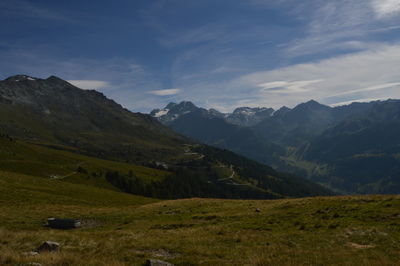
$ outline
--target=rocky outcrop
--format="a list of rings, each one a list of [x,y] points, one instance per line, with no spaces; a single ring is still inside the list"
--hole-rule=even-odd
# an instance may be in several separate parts
[[[50,241],[46,241],[33,252],[37,252],[39,253],[48,252],[59,252],[60,250],[60,244],[57,242]]]

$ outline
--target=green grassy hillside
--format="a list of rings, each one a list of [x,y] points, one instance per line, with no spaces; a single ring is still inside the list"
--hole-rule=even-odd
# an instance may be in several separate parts
[[[142,265],[149,258],[161,259],[179,265],[396,265],[400,259],[400,196],[370,196],[292,199],[266,201],[199,199],[160,201],[80,184],[75,184],[1,171],[0,176],[0,265],[21,265],[25,263],[36,262],[47,265]],[[41,225],[48,218],[53,216],[82,219],[83,228],[65,231],[46,228]],[[34,249],[47,240],[60,242],[62,248],[60,253],[29,256],[22,254]]]
[[[271,168],[245,159],[229,152],[200,146],[194,147],[186,146],[188,152],[180,156],[178,161],[166,169],[160,169],[154,164],[146,164],[147,167],[124,162],[113,161],[95,158],[80,154],[74,148],[66,146],[46,143],[28,142],[8,138],[3,136],[0,140],[0,170],[74,183],[85,184],[115,190],[119,190],[133,194],[167,199],[192,197],[249,198],[257,199],[307,196],[320,195],[329,195],[330,191],[308,181],[278,173]]]
[[[75,150],[70,147],[58,145],[53,145],[42,143],[28,143],[21,141],[12,140],[5,138],[0,138],[0,170],[2,170],[51,179],[56,179],[69,182],[89,184],[91,185],[115,189],[104,177],[107,172],[118,171],[122,174],[128,175],[133,174],[144,182],[158,181],[163,179],[171,173],[165,171],[131,164],[100,159],[79,154]]]

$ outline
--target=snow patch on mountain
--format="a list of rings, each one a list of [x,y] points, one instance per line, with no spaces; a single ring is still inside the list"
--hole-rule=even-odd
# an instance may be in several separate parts
[[[35,81],[38,79],[25,75],[14,75],[16,76],[12,76],[6,79],[8,81],[19,82],[28,80],[31,81]]]
[[[153,114],[153,118],[154,117],[158,118],[163,116],[167,114],[168,114],[169,110],[170,109],[163,109]]]
[[[174,103],[170,103],[163,109],[157,109],[153,110],[150,114],[157,119],[162,123],[167,125],[180,117],[193,112],[199,112],[204,116],[210,118],[220,118],[224,119],[228,123],[247,127],[252,126],[260,122],[264,119],[271,116],[274,111],[272,108],[261,108],[241,107],[237,108],[231,113],[222,113],[214,109],[209,109],[209,110],[195,106],[192,102],[184,101],[178,104]]]

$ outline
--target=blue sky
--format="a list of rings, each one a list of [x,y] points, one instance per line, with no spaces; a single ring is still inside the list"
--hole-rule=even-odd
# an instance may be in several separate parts
[[[353,101],[365,101],[400,97],[400,0],[201,0],[122,0],[118,1],[92,0],[83,1],[17,0],[0,0],[0,79],[16,74],[24,74],[45,78],[51,75],[56,75],[86,89],[97,89],[133,111],[147,112],[154,108],[164,107],[170,101],[189,100],[200,106],[227,111],[239,106],[262,106],[278,108],[284,105],[291,107],[298,103],[313,99],[325,104],[338,105]]]

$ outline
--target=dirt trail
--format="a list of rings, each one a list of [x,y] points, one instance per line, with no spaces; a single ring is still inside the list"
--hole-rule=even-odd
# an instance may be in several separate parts
[[[79,172],[75,171],[70,173],[69,173],[66,175],[61,176],[55,175],[51,175],[51,178],[56,179],[64,179],[73,175],[77,174]],[[84,162],[81,162],[77,164],[77,168],[81,166]]]
[[[234,175],[236,174],[233,168],[233,165],[230,165],[230,169],[232,172],[232,174],[230,176],[226,178],[218,179],[218,181],[231,180],[229,179],[233,180]]]

